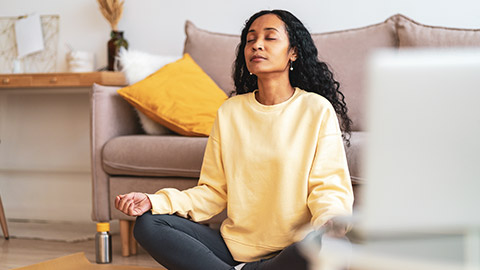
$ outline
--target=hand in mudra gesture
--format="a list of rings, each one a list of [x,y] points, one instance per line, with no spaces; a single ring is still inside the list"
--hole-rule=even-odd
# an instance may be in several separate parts
[[[152,207],[151,203],[148,197],[144,193],[136,192],[132,192],[127,194],[119,195],[115,198],[115,207],[119,210],[127,215],[134,216],[139,216],[151,209]]]

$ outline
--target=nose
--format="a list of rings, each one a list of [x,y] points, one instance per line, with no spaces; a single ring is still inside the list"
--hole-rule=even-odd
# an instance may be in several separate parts
[[[263,42],[259,39],[257,39],[253,45],[252,47],[254,51],[259,50],[263,50],[264,46],[263,48]]]

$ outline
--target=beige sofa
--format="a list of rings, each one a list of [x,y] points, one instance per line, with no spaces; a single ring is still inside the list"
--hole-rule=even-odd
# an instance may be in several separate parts
[[[173,187],[184,189],[195,185],[198,179],[207,137],[186,137],[175,135],[149,136],[144,133],[133,108],[116,93],[117,87],[94,85],[91,95],[91,141],[93,204],[92,219],[98,221],[121,220],[122,252],[125,256],[135,252],[135,244],[130,235],[134,219],[123,214],[114,208],[115,195],[136,191],[152,193],[162,188]],[[458,29],[422,25],[401,15],[395,15],[381,23],[355,29],[312,35],[319,52],[319,58],[329,64],[341,86],[341,90],[345,94],[350,116],[353,121],[353,129],[350,147],[346,149],[352,180],[356,194],[358,194],[360,185],[364,180],[361,172],[362,154],[366,139],[363,99],[364,94],[363,83],[365,64],[368,54],[377,48],[438,47],[461,46],[480,46],[480,30]],[[197,28],[191,23],[187,21],[184,52],[188,53],[228,95],[234,90],[231,72],[239,36],[208,32]],[[221,222],[223,215],[214,218],[211,222]]]

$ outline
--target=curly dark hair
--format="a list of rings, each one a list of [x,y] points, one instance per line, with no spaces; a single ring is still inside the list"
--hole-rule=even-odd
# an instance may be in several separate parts
[[[289,73],[290,84],[303,90],[316,93],[324,97],[331,103],[337,114],[341,119],[341,128],[343,132],[342,136],[348,147],[350,144],[350,140],[352,121],[347,114],[348,111],[343,93],[339,91],[340,84],[334,78],[326,63],[318,60],[318,52],[310,34],[301,21],[288,11],[282,10],[263,10],[250,17],[246,22],[241,34],[241,41],[237,47],[236,58],[233,69],[233,77],[235,85],[235,94],[242,94],[252,92],[258,88],[256,75],[250,75],[246,65],[244,51],[246,44],[246,38],[251,25],[258,17],[268,14],[273,14],[280,18],[284,23],[286,28],[291,48],[297,48],[297,59],[294,63],[294,70]]]

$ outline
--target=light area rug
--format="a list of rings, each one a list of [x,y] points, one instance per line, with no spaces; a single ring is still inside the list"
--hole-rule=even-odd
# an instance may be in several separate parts
[[[81,253],[76,253],[55,259],[20,268],[16,268],[16,270],[58,270],[62,269],[77,270],[145,270],[158,269],[160,268],[155,268],[132,266],[123,266],[106,264],[102,264],[90,263],[83,252],[79,252]]]
[[[63,222],[28,220],[8,220],[8,229],[11,238],[28,239],[34,239],[69,242],[70,243],[90,240],[95,238],[96,228],[96,222]],[[116,234],[119,230],[118,222],[111,222],[111,234]]]

